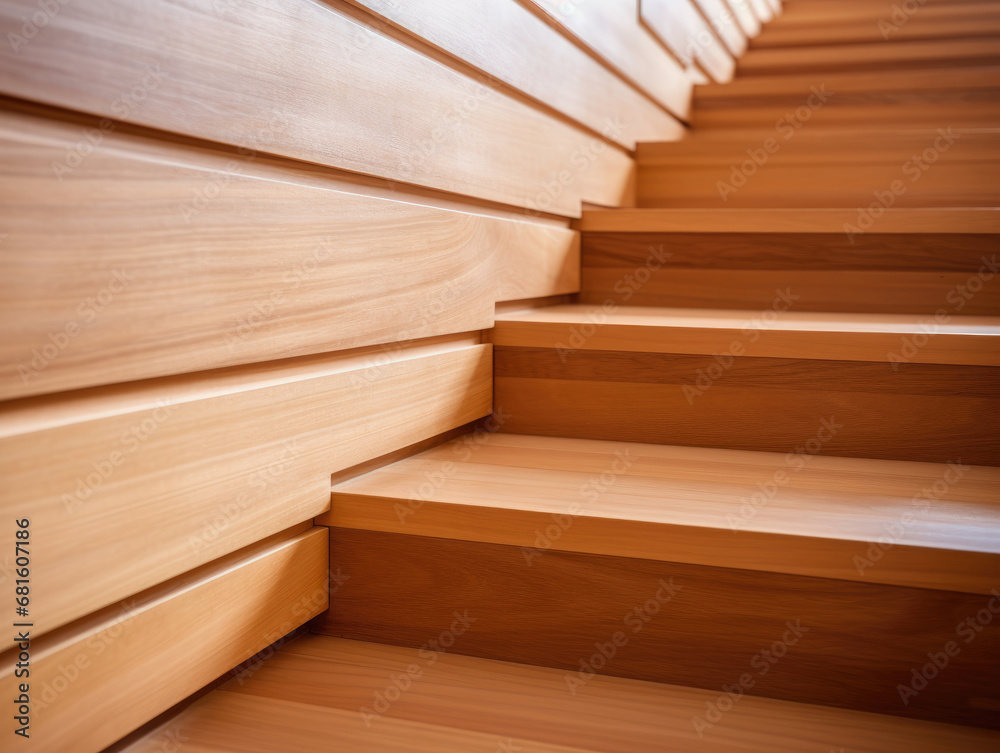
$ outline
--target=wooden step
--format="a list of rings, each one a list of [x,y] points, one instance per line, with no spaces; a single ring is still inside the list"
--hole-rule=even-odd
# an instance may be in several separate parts
[[[480,444],[467,435],[334,487],[331,509],[316,522],[336,527],[522,546],[529,550],[539,544],[539,535],[555,522],[558,536],[541,535],[547,549],[815,576],[986,594],[1000,582],[1000,469],[812,456],[806,451],[791,455],[497,433]],[[920,514],[872,569],[857,566],[869,543],[899,527],[899,520],[920,510]],[[915,502],[936,482],[948,476],[956,481],[946,494],[916,509]]]
[[[845,427],[819,449],[822,454],[943,463],[958,459],[977,465],[1000,465],[1000,442],[993,419],[1000,396],[999,322],[993,317],[950,317],[930,336],[926,316],[801,313],[789,307],[789,291],[776,290],[768,308],[752,311],[623,307],[609,301],[598,305],[574,304],[501,314],[494,329],[495,404],[511,414],[503,430],[521,433],[788,453],[817,434],[822,422],[832,417]]]
[[[784,118],[796,122],[841,127],[942,127],[942,112],[947,112],[946,125],[956,128],[995,127],[1000,113],[1000,66],[959,66],[906,69],[794,73],[738,77],[728,85],[714,84],[695,88],[692,123],[695,128],[727,128],[754,125],[769,127]]]
[[[123,753],[161,753],[171,741],[202,753],[283,751],[365,753],[372,751],[426,753],[501,753],[521,750],[532,753],[629,753],[659,750],[686,753],[847,750],[874,753],[976,753],[996,750],[1000,738],[997,732],[759,698],[685,687],[598,676],[569,692],[567,671],[455,655],[451,652],[414,649],[306,635],[282,647],[251,676],[230,681],[123,749]]]
[[[752,47],[757,49],[811,45],[878,43],[883,44],[908,41],[973,38],[1000,33],[1000,7],[994,2],[969,2],[929,1],[920,3],[915,12],[897,11],[893,6],[902,5],[894,0],[862,0],[858,2],[803,2],[788,4],[785,13],[768,27],[767,34],[753,40]]]
[[[661,210],[588,211],[584,217],[582,238],[582,303],[726,309],[769,309],[779,289],[793,292],[795,311],[925,315],[1000,316],[1000,282],[996,276],[997,212],[993,209],[932,211],[889,210],[878,218],[834,210]],[[917,226],[925,232],[910,232]]]
[[[795,292],[776,290],[772,308],[767,311],[725,310],[567,304],[498,315],[492,341],[498,346],[552,349],[571,352],[580,350],[711,355],[728,351],[733,341],[748,340],[741,352],[761,357],[898,363],[905,340],[927,341],[906,361],[910,363],[1000,366],[1000,318],[955,316],[937,323],[915,315],[811,313],[793,311]]]
[[[640,207],[868,207],[874,200],[879,214],[887,207],[1000,207],[1000,188],[994,178],[1000,168],[1000,130],[941,127],[918,129],[888,128],[880,130],[810,126],[793,118],[777,117],[769,128],[710,130],[680,142],[644,145],[638,152],[637,193]]]
[[[813,72],[819,74],[855,70],[868,70],[878,66],[891,65],[895,71],[903,68],[996,65],[1000,62],[1000,38],[993,36],[978,36],[974,37],[903,41],[887,44],[885,39],[866,43],[813,45],[798,47],[765,47],[750,50],[738,63],[738,75],[747,76]]]

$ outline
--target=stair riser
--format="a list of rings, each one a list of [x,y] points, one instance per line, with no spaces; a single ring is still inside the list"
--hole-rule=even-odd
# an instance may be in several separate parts
[[[1000,632],[989,624],[1000,619],[1000,598],[614,557],[550,551],[527,562],[521,547],[479,543],[331,528],[332,562],[350,577],[350,587],[333,594],[331,611],[313,623],[319,633],[420,648],[422,657],[441,651],[565,669],[566,694],[584,693],[591,672],[719,690],[722,710],[726,708],[725,692],[742,683],[745,693],[949,722],[995,726],[997,657],[1000,653]],[[904,689],[930,660],[927,653],[938,655],[953,641],[952,656],[914,696]],[[451,629],[457,614],[463,617],[461,632]],[[711,723],[714,717],[706,707],[702,720]],[[978,621],[985,608],[987,623]]]
[[[583,233],[581,303],[602,304],[609,300],[619,305],[746,309],[757,310],[772,306],[776,290],[790,290],[796,297],[792,310],[856,313],[898,313],[931,315],[942,309],[951,316],[1000,316],[1000,278],[996,236],[945,234],[879,234],[877,221],[867,231],[849,238],[848,234],[626,233]]]
[[[1000,441],[995,430],[995,417],[1000,406],[1000,372],[997,368],[909,363],[882,363],[774,358],[684,355],[583,350],[561,353],[554,349],[495,347],[495,402],[511,415],[501,430],[515,433],[765,451],[786,453],[814,438],[828,419],[843,427],[817,447],[817,454],[944,463],[956,460],[975,465],[1000,465]]]

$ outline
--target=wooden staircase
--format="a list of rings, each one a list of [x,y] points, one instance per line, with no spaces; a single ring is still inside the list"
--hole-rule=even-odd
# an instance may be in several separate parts
[[[494,329],[494,414],[473,429],[334,477],[331,509],[315,520],[330,529],[331,608],[311,623],[312,630],[117,748],[135,753],[177,749],[204,751],[514,751],[612,753],[639,751],[997,751],[1000,745],[1000,537],[1000,265],[996,256],[1000,234],[1000,12],[996,3],[929,1],[884,39],[875,13],[862,0],[792,1],[751,45],[732,83],[697,88],[690,135],[682,141],[639,145],[636,207],[584,211],[580,293],[500,310]]]

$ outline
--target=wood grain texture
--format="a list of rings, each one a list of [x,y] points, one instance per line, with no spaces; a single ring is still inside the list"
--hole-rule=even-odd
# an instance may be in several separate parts
[[[460,3],[436,2],[417,5],[385,0],[351,0],[388,21],[558,111],[629,149],[635,148],[636,141],[667,141],[682,137],[685,128],[659,106],[629,85],[515,0],[492,2],[482,0]],[[620,130],[608,126],[621,123]]]
[[[751,50],[738,61],[739,73],[745,75],[783,74],[791,70],[802,72],[821,72],[869,69],[874,66],[891,65],[895,68],[913,67],[980,66],[994,66],[1000,63],[1000,38],[988,37],[934,39],[930,40],[898,41],[888,45],[883,41],[845,45],[811,45],[799,47],[767,47]]]
[[[307,0],[257,0],[251,6],[151,0],[138,13],[130,0],[104,0],[61,6],[40,34],[23,46],[5,45],[0,53],[0,93],[217,142],[540,211],[578,216],[580,198],[614,206],[627,197],[632,163],[626,152],[493,88],[488,76],[477,81],[343,14],[336,3],[318,3]],[[5,25],[16,29],[38,7],[29,0],[15,0],[0,7]]]
[[[717,82],[724,83],[732,79],[735,69],[735,61],[721,40],[713,34],[709,26],[690,0],[639,0],[640,17],[645,25],[660,39],[665,43],[683,64],[690,65],[696,62]]]
[[[502,434],[479,444],[471,434],[334,486],[330,509],[315,522],[336,527],[510,545],[548,551],[570,551],[987,594],[1000,582],[1000,469],[778,454]],[[858,567],[855,556],[896,526],[902,534],[873,568]],[[946,494],[929,505],[922,495],[945,476],[954,479]],[[898,521],[912,517],[917,520],[904,528]]]
[[[654,37],[639,25],[639,0],[604,0],[600,3],[566,4],[556,0],[529,0],[543,10],[555,23],[564,28],[614,70],[635,84],[681,120],[688,119],[692,90],[691,81],[682,68],[667,52]]]
[[[332,528],[331,563],[351,576],[350,584],[331,596],[331,610],[312,623],[318,631],[336,636],[427,649],[461,615],[469,625],[453,642],[450,652],[558,668],[575,681],[596,673],[710,689],[718,694],[748,672],[755,683],[748,694],[940,721],[997,727],[997,657],[1000,653],[1000,633],[990,626],[955,628],[984,610],[1000,610],[1000,596],[955,593],[615,557],[548,551],[527,566],[521,547]],[[961,647],[945,668],[904,706],[896,686],[913,681],[911,672],[929,662],[928,652],[941,651],[950,640]],[[602,661],[598,647],[620,632],[613,656]],[[577,693],[587,694],[586,680]]]
[[[779,750],[826,750],[831,741],[871,753],[949,753],[953,750],[987,753],[998,743],[995,732],[745,696],[720,723],[699,740],[690,723],[718,694],[708,691],[597,675],[574,696],[567,693],[563,671],[441,653],[397,702],[367,727],[359,708],[369,707],[376,692],[383,691],[387,676],[402,674],[417,658],[414,649],[307,635],[286,645],[247,682],[218,690],[127,749],[126,753],[158,753],[171,734],[188,739],[199,751],[265,750],[292,745],[297,750],[324,753],[332,746],[347,751],[452,751],[487,753],[521,749],[535,753],[631,753],[637,750],[670,750],[679,753]]]
[[[700,86],[694,94],[692,123],[696,128],[770,127],[782,118],[794,118],[796,112],[801,112],[800,122],[808,120],[810,126],[924,128],[994,128],[1000,111],[1000,66],[968,66],[918,69],[814,72],[739,77],[729,84]],[[824,102],[819,103],[817,91],[823,95]]]
[[[571,266],[578,258],[578,237],[570,230],[465,213],[277,180],[235,153],[211,153],[109,133],[85,163],[58,182],[49,165],[62,159],[81,136],[76,126],[8,111],[0,117],[1,206],[6,218],[0,263],[0,400],[15,397],[479,329],[491,326],[496,297],[541,295],[578,289]],[[534,268],[522,260],[528,251],[539,261]]]
[[[32,723],[30,729],[30,748],[37,751],[95,753],[150,720],[326,608],[328,601],[328,538],[326,529],[314,528],[284,541],[262,545],[196,570],[158,590],[142,594],[46,638],[31,641]],[[18,678],[14,677],[15,651],[9,651],[1,657],[4,694],[16,698]]]
[[[748,0],[723,0],[730,6],[738,24],[748,38],[753,39],[757,37],[761,31],[761,25],[759,20],[751,8]]]
[[[940,463],[959,460],[972,465],[1000,466],[1000,440],[992,417],[997,409],[998,386],[996,368],[903,363],[896,372],[886,363],[744,357],[691,356],[583,350],[566,355],[565,364],[553,349],[496,347],[495,401],[511,416],[501,430],[514,433],[789,453],[810,442],[817,454]],[[815,439],[827,420],[843,426],[825,442]]]
[[[30,517],[34,536],[33,604],[37,610],[35,634],[44,634],[63,624],[316,515],[328,508],[330,474],[482,417],[491,411],[491,347],[463,341],[364,349],[337,356],[315,356],[7,403],[0,413],[0,440],[4,486],[0,507],[8,519]],[[13,598],[13,579],[8,579],[2,589]]]
[[[772,306],[776,290],[790,290],[795,294],[794,309],[798,311],[893,313],[932,315],[940,309],[950,314],[993,316],[1000,314],[1000,287],[996,274],[995,236],[986,235],[908,234],[866,234],[848,239],[847,234],[637,233],[589,233],[584,233],[581,304],[603,304],[606,300],[622,305],[721,308],[766,310]]]
[[[872,2],[797,3],[788,6],[785,13],[769,25],[767,35],[754,41],[754,48],[833,44],[895,43],[946,38],[978,37],[1000,32],[1000,11],[992,2],[936,2],[928,0],[920,4],[919,13],[894,15],[893,0],[879,0]]]
[[[858,221],[858,209],[830,208],[795,209],[783,208],[730,209],[705,208],[701,209],[627,209],[614,210],[594,209],[586,211],[576,227],[585,232],[710,232],[773,233],[845,233],[845,227]],[[976,208],[955,208],[887,209],[865,234],[904,233],[1000,234],[1000,208]]]
[[[496,345],[556,349],[712,355],[727,352],[734,341],[746,341],[746,351],[760,357],[886,362],[899,361],[904,340],[917,338],[921,345],[905,358],[912,363],[1000,366],[1000,318],[945,315],[932,320],[925,316],[898,314],[843,314],[794,311],[793,293],[776,289],[766,310],[688,309],[632,306],[573,304],[553,306],[531,311],[499,314],[492,339]]]
[[[730,53],[737,58],[744,54],[748,44],[746,36],[726,0],[694,0],[694,4],[700,9],[703,16],[717,35],[725,44]]]

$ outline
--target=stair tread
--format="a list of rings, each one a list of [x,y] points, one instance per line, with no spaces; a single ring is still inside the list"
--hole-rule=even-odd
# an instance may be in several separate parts
[[[828,750],[831,746],[874,753],[976,751],[995,751],[1000,732],[743,695],[715,723],[696,729],[694,719],[705,721],[707,705],[719,701],[721,692],[597,675],[570,694],[567,679],[578,675],[562,670],[310,634],[284,645],[248,678],[241,678],[213,691],[127,747],[127,753],[162,751],[165,739],[181,739],[186,747],[209,753],[232,751],[400,751],[435,753],[454,751],[489,753],[521,749],[546,753],[630,753],[636,750],[669,750],[677,753],[725,751]],[[407,676],[411,679],[405,690],[386,693],[394,677]],[[378,716],[367,716],[378,697],[392,699]]]
[[[713,355],[717,353],[763,357],[874,361],[977,365],[1000,365],[1000,317],[965,317],[948,314],[938,322],[931,315],[831,313],[785,310],[795,302],[776,291],[775,310],[688,309],[659,307],[616,306],[608,313],[601,304],[566,304],[497,315],[493,344],[508,346],[636,352]],[[910,349],[906,338],[916,338],[920,346]]]
[[[679,208],[595,209],[584,210],[577,229],[586,232],[635,232],[778,233],[827,233],[845,235],[845,226],[857,224],[859,213],[858,208]],[[967,234],[1000,233],[1000,207],[962,207],[958,208],[927,208],[887,209],[864,233],[869,234],[897,234],[950,233]]]
[[[545,541],[554,549],[941,588],[989,592],[1000,573],[1000,468],[817,456],[805,449],[788,454],[521,435],[498,433],[480,444],[465,436],[334,486],[331,509],[317,520],[327,525],[537,547],[536,532],[561,523]],[[865,557],[868,544],[891,532],[897,563],[884,562],[859,574],[853,555]],[[933,490],[945,478],[945,491]]]

